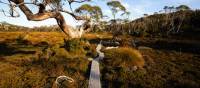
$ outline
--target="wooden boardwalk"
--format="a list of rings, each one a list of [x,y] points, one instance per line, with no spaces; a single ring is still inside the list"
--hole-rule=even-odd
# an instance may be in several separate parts
[[[101,88],[100,77],[99,64],[100,63],[96,60],[93,60],[92,62],[90,74],[89,84],[89,88]]]
[[[99,44],[98,45],[96,49],[99,56],[92,61],[90,74],[89,83],[89,87],[87,88],[101,88],[100,75],[99,64],[99,60],[103,59],[104,57],[104,53],[100,52],[100,50],[102,46],[103,45]]]

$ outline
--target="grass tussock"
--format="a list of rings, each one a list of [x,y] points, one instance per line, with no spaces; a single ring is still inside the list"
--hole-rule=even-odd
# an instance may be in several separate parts
[[[102,80],[102,84],[104,88],[128,88],[133,87],[134,84],[132,83],[133,81],[131,80],[137,77],[142,77],[145,75],[145,71],[143,68],[145,62],[140,52],[130,47],[119,47],[121,48],[110,49],[108,50],[104,50],[105,54],[105,58],[103,60],[101,64],[102,68],[101,66]]]
[[[122,47],[120,48],[105,50],[105,59],[104,59],[106,63],[112,66],[122,66],[127,67],[136,66],[141,68],[144,66],[144,62],[145,63],[143,58],[140,52],[136,50],[129,47]]]
[[[131,68],[118,66],[114,66],[104,62],[104,60],[102,64],[101,62],[102,70],[101,68],[102,78],[102,83],[103,87],[108,88],[133,88],[131,87],[138,88],[199,88],[199,84],[200,80],[199,81],[200,76],[198,74],[200,73],[199,66],[200,61],[199,60],[199,56],[198,54],[188,53],[182,52],[180,55],[180,52],[168,50],[161,50],[153,49],[151,50],[141,50],[140,52],[144,55],[145,65],[143,68],[132,72]],[[118,56],[113,56],[113,58],[118,58]],[[112,61],[115,62],[115,60]],[[112,63],[111,60],[110,63]]]

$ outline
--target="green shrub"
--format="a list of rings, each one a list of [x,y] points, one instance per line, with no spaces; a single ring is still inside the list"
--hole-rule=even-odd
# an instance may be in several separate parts
[[[65,41],[65,47],[68,51],[72,52],[77,50],[81,48],[80,43],[82,42],[78,39],[71,39],[73,40],[69,40]]]

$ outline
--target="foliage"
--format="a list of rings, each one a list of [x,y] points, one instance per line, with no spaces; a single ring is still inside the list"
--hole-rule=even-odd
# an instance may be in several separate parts
[[[118,1],[111,1],[106,4],[111,7],[112,10],[116,11],[121,10],[122,11],[126,11],[126,8]]]
[[[85,16],[89,16],[88,15],[93,18],[93,19],[98,20],[103,17],[103,14],[101,8],[98,6],[92,6],[88,4],[83,4],[83,5],[76,9],[75,12],[81,14]]]
[[[126,8],[118,1],[109,1],[111,2],[107,2],[107,4],[110,8],[112,12],[112,14],[115,20],[115,14],[116,16],[117,12],[122,11],[124,13],[126,13]]]
[[[181,5],[175,8],[179,11],[187,10],[191,10],[189,9],[191,8],[186,5]]]

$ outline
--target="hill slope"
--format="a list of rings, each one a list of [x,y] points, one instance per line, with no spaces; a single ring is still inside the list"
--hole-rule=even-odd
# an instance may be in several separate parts
[[[121,34],[127,34],[135,36],[144,36],[142,37],[149,36],[153,37],[157,36],[168,37],[171,35],[178,35],[178,36],[194,38],[200,39],[200,36],[198,35],[200,32],[200,23],[199,25],[200,19],[200,10],[194,10],[196,11],[189,10],[187,11],[180,11],[169,13],[165,13],[150,15],[146,17],[140,18],[128,23],[112,24],[106,27],[105,31],[113,32],[113,33],[118,35]]]

